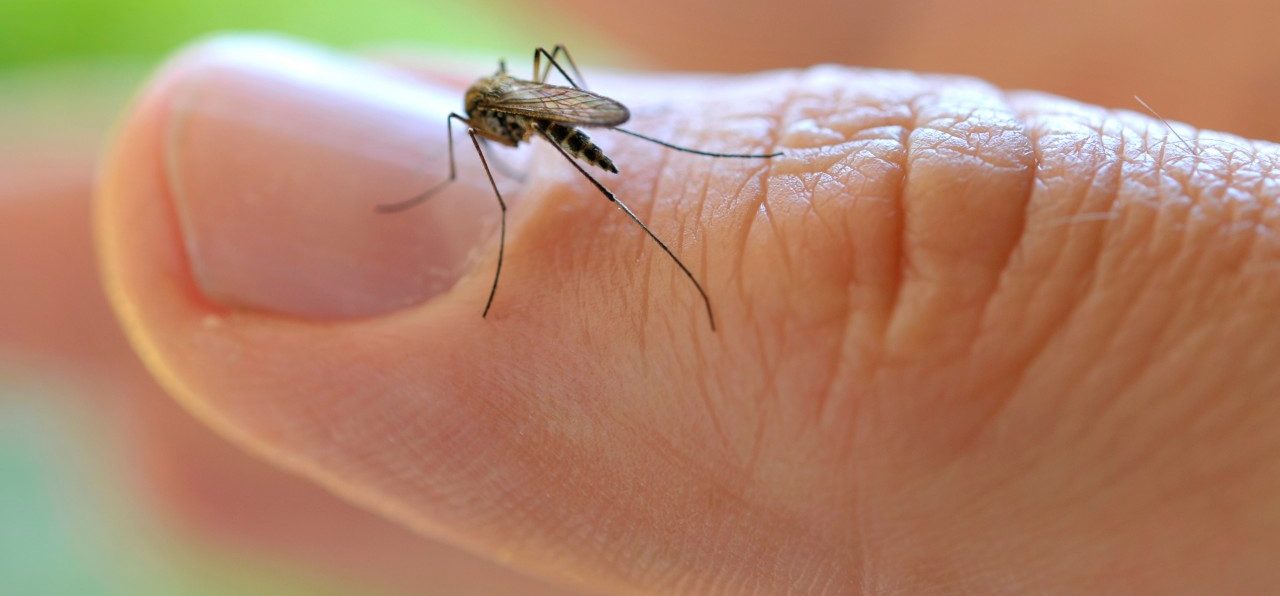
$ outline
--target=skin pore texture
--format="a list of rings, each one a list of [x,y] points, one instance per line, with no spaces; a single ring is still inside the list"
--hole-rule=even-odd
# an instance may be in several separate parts
[[[526,183],[504,182],[512,207],[502,284],[488,319],[479,318],[496,255],[496,203],[459,130],[460,182],[428,205],[396,217],[373,214],[374,205],[403,197],[444,175],[444,112],[462,88],[272,40],[232,38],[191,48],[155,77],[124,122],[105,165],[95,218],[101,266],[110,298],[133,344],[166,389],[199,418],[254,452],[396,522],[528,573],[591,592],[795,593],[1010,591],[1256,591],[1280,581],[1268,554],[1277,548],[1280,354],[1280,249],[1274,145],[1181,127],[1186,146],[1155,119],[1031,93],[1009,93],[972,79],[829,67],[729,77],[589,76],[594,88],[631,106],[634,130],[714,152],[786,152],[769,162],[680,155],[622,135],[594,134],[622,172],[602,177],[685,261],[707,287],[721,329],[709,331],[697,296],[673,265],[548,146],[529,151]]]

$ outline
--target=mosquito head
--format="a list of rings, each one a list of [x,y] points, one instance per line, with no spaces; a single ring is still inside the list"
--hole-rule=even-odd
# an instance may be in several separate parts
[[[476,107],[484,94],[484,90],[477,84],[468,89],[464,98],[464,108],[468,116],[473,116]]]
[[[481,78],[471,85],[467,90],[464,96],[464,107],[468,115],[474,115],[474,112],[480,103],[500,92],[504,81],[510,78],[509,75],[500,74],[496,74],[491,76]]]

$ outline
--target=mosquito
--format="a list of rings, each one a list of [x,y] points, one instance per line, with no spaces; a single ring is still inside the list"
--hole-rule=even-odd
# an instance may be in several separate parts
[[[465,116],[451,112],[446,119],[449,151],[449,178],[405,201],[377,206],[376,210],[383,213],[399,212],[422,203],[456,180],[456,172],[452,125],[455,120],[464,123],[502,211],[497,266],[482,317],[486,317],[493,303],[502,269],[505,245],[507,207],[495,181],[481,142],[492,141],[512,148],[537,136],[543,138],[662,249],[694,286],[703,300],[712,332],[716,328],[710,300],[702,285],[684,263],[627,205],[583,167],[582,163],[616,174],[617,166],[579,127],[607,128],[678,151],[717,158],[773,158],[783,153],[744,154],[703,151],[680,146],[619,127],[630,119],[630,112],[621,102],[589,91],[576,63],[564,45],[559,43],[550,52],[541,47],[534,49],[532,80],[519,79],[507,73],[505,62],[500,60],[497,73],[477,80],[467,91],[464,100]],[[546,82],[553,67],[571,86],[552,85]],[[556,59],[562,54],[573,72],[572,78]]]

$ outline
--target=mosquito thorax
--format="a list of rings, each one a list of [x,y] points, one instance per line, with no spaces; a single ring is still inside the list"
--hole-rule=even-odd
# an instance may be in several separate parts
[[[478,105],[486,99],[492,99],[500,97],[509,86],[513,78],[502,71],[491,76],[481,78],[471,85],[467,90],[464,97],[464,106],[468,115],[473,115]]]

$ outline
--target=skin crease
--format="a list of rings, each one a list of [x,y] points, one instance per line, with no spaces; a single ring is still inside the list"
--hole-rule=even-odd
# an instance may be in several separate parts
[[[920,26],[920,14],[886,24],[856,18],[854,22],[875,24],[874,30],[851,35],[842,27],[840,35],[852,56],[842,59],[829,48],[812,47],[829,36],[811,34],[781,40],[777,35],[809,29],[784,27],[768,34],[778,42],[770,44],[769,63],[743,53],[741,44],[728,43],[691,52],[691,43],[706,39],[705,34],[679,35],[666,25],[663,44],[647,43],[652,34],[632,45],[653,52],[670,50],[679,54],[662,60],[662,64],[686,67],[746,69],[824,61],[888,64],[887,57],[899,58],[915,51],[918,55],[910,61],[891,63],[901,67],[976,73],[1005,85],[1045,88],[1113,105],[1136,107],[1128,97],[1137,90],[1166,115],[1253,135],[1275,137],[1270,110],[1243,108],[1272,95],[1258,85],[1267,81],[1268,58],[1277,54],[1267,49],[1276,37],[1255,38],[1247,33],[1249,23],[1266,23],[1267,19],[1257,17],[1260,8],[1246,2],[1193,8],[1204,13],[1190,14],[1187,6],[1154,20],[1152,7],[1138,1],[1108,8],[1130,15],[1096,15],[1111,33],[1090,37],[1082,47],[1063,37],[1075,28],[1061,25],[1061,16],[1029,15],[997,8],[1002,4],[992,1],[993,10],[977,10],[990,30],[1025,36],[1034,43],[1011,43],[1027,51],[1042,52],[1042,58],[1000,62],[977,46],[971,47],[974,56],[956,50],[974,36],[971,27]],[[360,553],[380,552],[367,560],[391,561],[399,533],[391,528],[380,534],[379,523],[336,504],[325,506],[328,496],[304,483],[280,475],[278,482],[266,483],[265,469],[230,448],[214,448],[218,440],[207,436],[208,449],[192,447],[199,429],[161,401],[127,352],[93,293],[92,274],[87,271],[88,254],[81,226],[66,224],[84,220],[88,164],[65,177],[77,181],[72,191],[20,196],[20,200],[0,202],[6,222],[22,222],[0,237],[7,244],[0,257],[37,254],[47,255],[39,280],[32,277],[26,259],[4,264],[5,280],[20,279],[21,283],[3,283],[3,287],[22,290],[0,292],[4,330],[0,338],[42,357],[50,353],[73,363],[76,371],[86,371],[85,363],[101,363],[102,378],[122,386],[148,410],[169,412],[132,420],[132,424],[154,424],[161,428],[184,428],[188,431],[144,432],[156,442],[142,441],[147,461],[168,459],[173,463],[154,466],[167,471],[156,479],[160,495],[175,502],[169,509],[182,513],[195,512],[189,525],[200,531],[236,532],[236,543],[258,544],[263,551],[278,551],[288,556],[315,559],[298,545],[311,541],[317,528],[334,527],[331,541],[336,552],[316,563],[328,571],[348,567],[366,570],[358,575],[371,583],[395,574],[387,564],[367,566]],[[1179,545],[1193,540],[1183,536],[1188,525],[1204,534],[1228,514],[1243,518],[1252,529],[1254,541],[1227,536],[1202,541],[1221,551],[1234,552],[1236,558],[1247,559],[1248,544],[1254,544],[1253,554],[1269,551],[1263,542],[1273,521],[1271,490],[1248,495],[1247,503],[1237,505],[1225,497],[1204,495],[1202,499],[1215,502],[1217,513],[1169,525],[1165,531],[1180,536]],[[1144,558],[1129,565],[1117,559],[1109,564],[1111,577],[1103,586],[1116,590],[1115,576],[1135,576],[1134,569],[1143,568],[1148,544],[1125,548],[1082,545],[1058,561],[1067,574],[1088,575],[1082,565],[1078,570],[1074,558],[1089,552],[1119,553]],[[210,498],[211,491],[181,490],[198,478],[208,478],[208,469],[229,470],[224,482],[245,481],[246,489],[234,504]],[[1195,591],[1192,580],[1207,581],[1227,576],[1227,566],[1201,560],[1199,565],[1176,564],[1166,581],[1179,581],[1186,591]],[[442,556],[426,554],[408,559],[398,573],[408,585],[438,586],[441,577],[424,568],[424,561],[438,561]],[[1243,416],[1232,435],[1239,441],[1258,440],[1275,416],[1258,415]],[[1088,229],[1096,224],[1051,227],[1040,241],[1050,245],[1089,238]],[[1236,354],[1268,355],[1266,349],[1250,347],[1248,334],[1231,332],[1220,344],[1237,346],[1217,356],[1234,362]],[[283,523],[270,530],[242,522],[256,506],[275,516],[295,516],[297,523]],[[993,551],[981,553],[983,560],[969,568],[966,577],[1000,569],[1012,560]],[[1221,48],[1219,37],[1249,44],[1243,51],[1233,51],[1230,61],[1206,60],[1207,48]],[[967,538],[940,530],[919,536],[915,546],[925,546],[935,537],[939,542],[969,544]],[[1128,512],[1097,495],[1091,500],[1098,510],[1113,509],[1111,527],[1124,525]],[[737,48],[734,64],[689,62],[724,48]],[[476,593],[498,593],[502,590],[482,583],[496,572],[487,569],[470,575]],[[926,18],[942,24],[955,22],[949,6],[932,6]],[[1062,274],[1060,286],[1040,291],[1052,295],[1069,291],[1084,280],[1071,278],[1070,272]],[[280,513],[272,504],[293,499],[314,498],[309,504]],[[1076,361],[1090,356],[1093,344],[1081,339],[1070,349]],[[748,40],[760,38],[748,20],[721,29],[728,31],[747,31]],[[17,167],[0,179],[15,181],[32,174],[37,168]],[[1188,451],[1196,456],[1184,459],[1194,468],[1209,467],[1202,450]],[[1243,269],[1264,277],[1270,266],[1261,254],[1255,269]],[[1100,410],[1081,406],[1074,418],[1087,420]],[[662,267],[650,249],[640,257],[652,268]],[[622,21],[606,17],[593,23],[593,27],[608,28]],[[1228,317],[1234,303],[1225,303],[1215,311],[1217,319]],[[1260,393],[1219,387],[1217,391],[1250,397]],[[1248,453],[1249,449],[1218,447],[1223,456]],[[69,313],[82,315],[83,323],[62,325]],[[588,206],[600,199],[586,192],[576,200]],[[627,41],[627,30],[609,32],[610,40]],[[1199,366],[1193,363],[1182,368],[1188,372],[1213,369],[1207,363]],[[1151,234],[1155,226],[1145,226],[1132,230],[1137,237]],[[639,11],[626,20],[632,31],[644,13]],[[1260,474],[1271,467],[1240,465],[1241,469]],[[368,535],[349,531],[360,523],[369,523]],[[1182,436],[1176,424],[1161,439]],[[445,575],[461,566],[445,564],[437,572]],[[1019,577],[1034,575],[1031,567],[1019,566]],[[1167,281],[1181,293],[1184,278]],[[1133,422],[1116,413],[1112,425]],[[1097,76],[1099,67],[1114,70],[1113,76]],[[667,294],[676,295],[683,291],[678,280]],[[69,283],[85,287],[87,291],[65,291]],[[602,209],[598,216],[614,221],[617,216]],[[868,47],[879,47],[870,58],[861,53]],[[1022,585],[1009,579],[1006,589],[1013,591]],[[1214,274],[1204,274],[1207,285],[1218,279]],[[1145,42],[1135,45],[1125,41],[1139,36]],[[1056,522],[1075,531],[1082,525]],[[1063,469],[1057,475],[1072,478],[1071,470]],[[1027,513],[1037,521],[1030,526],[1039,528],[1046,523]],[[655,14],[666,14],[670,9],[654,7]],[[821,52],[812,58],[802,56],[804,51]],[[1006,502],[992,497],[990,508]],[[1002,517],[997,526],[1015,525]],[[1030,426],[1024,431],[1033,435],[1040,427]],[[1268,455],[1256,449],[1258,460],[1265,460]],[[1215,313],[1207,313],[1201,319],[1214,321]],[[528,593],[524,590],[507,588],[506,593]],[[350,526],[331,522],[351,519]],[[704,270],[698,263],[691,263],[696,272]],[[577,11],[578,18],[587,18],[588,12]],[[1179,77],[1163,76],[1168,72],[1179,72]],[[1148,68],[1153,63],[1164,65],[1161,69]],[[930,54],[933,45],[944,49]],[[1150,376],[1161,376],[1158,366]],[[885,6],[870,9],[880,14]],[[88,345],[102,346],[87,352]],[[834,17],[823,22],[839,23]],[[347,565],[334,565],[345,558]],[[1085,39],[1074,32],[1069,37]],[[1143,128],[1155,125],[1144,121]],[[631,290],[625,297],[639,294]],[[13,354],[14,345],[5,346]],[[59,316],[46,316],[52,310]],[[1190,104],[1179,108],[1179,101]],[[1195,85],[1183,84],[1194,79]]]
[[[97,227],[110,294],[136,346],[167,388],[207,423],[272,460],[417,530],[502,559],[516,568],[606,591],[842,592],[1051,590],[1256,591],[1277,581],[1265,554],[1275,548],[1276,441],[1267,430],[1280,412],[1270,399],[1280,387],[1271,356],[1280,345],[1270,306],[1277,302],[1273,146],[1205,135],[1183,148],[1155,121],[1032,94],[1006,94],[973,80],[823,68],[717,80],[715,96],[735,97],[732,107],[708,98],[698,81],[663,80],[664,96],[677,98],[666,122],[703,122],[678,134],[689,145],[789,152],[773,163],[705,164],[635,143],[615,143],[610,152],[625,169],[612,185],[702,270],[723,328],[712,335],[689,286],[567,168],[542,167],[555,155],[536,151],[534,174],[513,217],[507,267],[492,321],[474,315],[489,286],[489,266],[479,266],[447,293],[410,309],[339,321],[311,321],[211,303],[193,283],[160,164],[167,101],[187,78],[223,63],[225,46],[191,51],[155,81],[133,111],[107,164]],[[656,86],[634,76],[600,83],[627,97]]]

